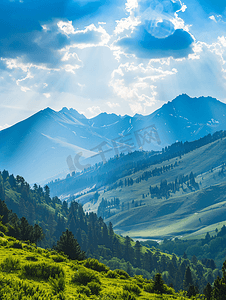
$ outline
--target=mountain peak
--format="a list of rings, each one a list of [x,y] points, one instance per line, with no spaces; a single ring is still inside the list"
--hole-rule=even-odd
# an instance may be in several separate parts
[[[82,114],[81,114],[76,110],[72,108],[68,109],[67,107],[63,107],[59,112],[60,113],[67,114],[68,116],[68,114],[76,118],[77,119],[86,119],[86,117]]]

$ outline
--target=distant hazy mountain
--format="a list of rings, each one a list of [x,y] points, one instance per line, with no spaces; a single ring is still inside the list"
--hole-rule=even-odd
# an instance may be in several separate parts
[[[120,153],[141,149],[148,150],[160,150],[164,147],[178,140],[190,141],[222,129],[226,129],[226,105],[217,100],[210,97],[191,98],[185,94],[166,104],[150,115],[144,116],[136,114],[134,117],[103,113],[91,119],[87,118],[73,109],[64,108],[58,112],[47,108],[5,130],[0,131],[0,169],[7,169],[10,173],[21,174],[31,183],[40,182],[60,174],[65,175],[70,172],[82,170],[83,166],[101,161]]]

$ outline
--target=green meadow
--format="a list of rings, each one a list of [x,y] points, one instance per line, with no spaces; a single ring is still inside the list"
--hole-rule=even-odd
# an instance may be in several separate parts
[[[62,253],[36,247],[35,244],[23,243],[11,237],[8,237],[1,233],[0,242],[0,299],[47,299],[130,299],[189,299],[185,296],[185,292],[175,293],[175,291],[160,281],[160,285],[156,280],[148,280],[140,276],[130,277],[124,270],[116,270],[112,271],[107,267],[94,259],[88,259],[83,261],[71,260]],[[202,299],[197,297],[195,299]]]

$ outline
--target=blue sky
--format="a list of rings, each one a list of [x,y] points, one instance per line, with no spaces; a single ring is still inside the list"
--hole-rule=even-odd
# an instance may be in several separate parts
[[[212,96],[226,103],[226,0],[88,0],[2,0],[0,6],[0,129],[5,128],[48,106],[58,111],[63,107],[74,108],[89,118],[101,112],[133,115],[137,113],[149,114],[180,94],[185,93],[193,97],[204,96]]]

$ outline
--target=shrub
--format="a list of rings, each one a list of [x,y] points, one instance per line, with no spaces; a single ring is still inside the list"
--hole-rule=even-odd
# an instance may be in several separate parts
[[[39,260],[35,257],[33,256],[30,256],[26,257],[26,260],[31,261],[37,261]]]
[[[136,297],[132,294],[125,290],[122,292],[121,299],[126,300],[136,300]]]
[[[48,300],[52,299],[52,296],[45,290],[41,290],[40,287],[35,287],[29,283],[25,283],[22,281],[17,280],[8,278],[8,279],[4,278],[0,276],[0,299],[11,299],[15,300],[24,299],[32,299],[36,300],[40,299],[44,300]]]
[[[141,294],[141,290],[138,285],[134,284],[127,284],[123,286],[123,290],[125,290],[129,292],[131,292],[137,295],[137,296]]]
[[[89,282],[87,286],[88,286],[91,291],[92,294],[95,295],[99,295],[100,291],[101,291],[101,287],[99,283],[92,281],[93,282]]]
[[[65,280],[66,279],[62,276],[54,278],[50,277],[49,280],[49,282],[52,288],[54,294],[59,294],[57,293],[62,292],[64,291],[66,286]]]
[[[84,266],[91,269],[95,270],[99,272],[104,271],[102,272],[107,272],[109,271],[109,267],[108,267],[102,263],[101,263],[96,259],[92,258],[88,258],[84,263]]]
[[[61,300],[66,300],[66,298],[64,294],[65,293],[60,292],[57,296],[52,299],[56,299]],[[38,298],[37,300],[39,300]]]
[[[2,271],[7,272],[9,272],[20,269],[20,261],[17,259],[15,259],[11,257],[7,257],[6,260],[5,258],[1,264],[1,267]]]
[[[3,238],[1,239],[0,240],[0,246],[7,246],[8,242],[9,241],[4,238]]]
[[[52,255],[51,257],[54,261],[55,262],[63,262],[67,259],[61,255]]]
[[[117,272],[110,270],[109,270],[106,275],[106,277],[111,278],[118,278],[119,276]]]
[[[11,247],[14,248],[19,249],[23,249],[22,243],[20,242],[14,242]]]
[[[144,291],[148,292],[149,293],[154,293],[154,283],[149,283],[145,285],[144,286]]]
[[[65,275],[62,267],[55,264],[43,263],[45,262],[41,263],[35,263],[25,264],[22,268],[22,274],[33,277],[40,278],[46,280],[48,280],[50,277],[55,278]]]
[[[80,286],[77,288],[77,292],[83,294],[87,295],[85,296],[90,296],[91,292],[91,291],[88,286],[82,286],[84,285]]]
[[[82,268],[78,270],[77,270],[74,275],[73,275],[71,280],[73,284],[74,283],[79,283],[85,285],[92,281],[99,283],[100,283],[99,277],[93,271],[86,269]]]
[[[37,248],[36,251],[37,253],[42,254],[43,254],[43,249],[41,248]]]
[[[129,274],[125,271],[120,269],[115,269],[114,271],[119,275],[121,279],[129,279],[130,278]]]

